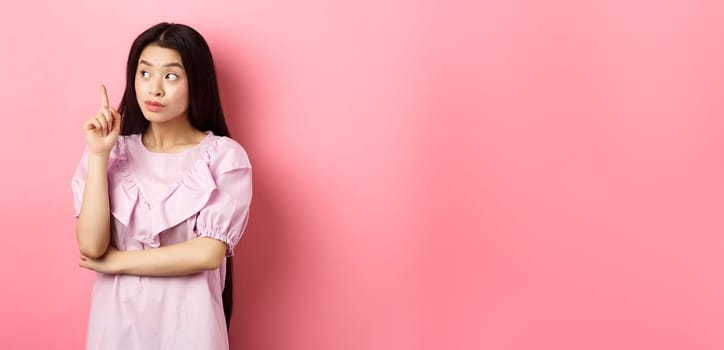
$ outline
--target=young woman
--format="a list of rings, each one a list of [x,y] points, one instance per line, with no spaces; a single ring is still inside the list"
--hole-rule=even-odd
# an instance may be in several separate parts
[[[212,56],[206,42],[198,32],[187,25],[160,23],[140,34],[133,43],[128,57],[126,86],[118,111],[110,106],[105,88],[101,85],[101,106],[98,112],[83,125],[87,146],[72,180],[77,222],[76,236],[80,253],[80,266],[97,272],[94,280],[86,345],[86,349],[228,349],[228,324],[230,319],[232,290],[230,258],[246,226],[252,194],[251,164],[244,149],[229,136],[220,102]]]

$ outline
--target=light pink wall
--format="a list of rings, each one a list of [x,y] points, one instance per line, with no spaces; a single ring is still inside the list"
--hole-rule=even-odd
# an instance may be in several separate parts
[[[724,7],[716,2],[619,0],[579,1],[269,1],[175,1],[113,2],[73,1],[4,5],[0,15],[2,126],[0,130],[1,197],[0,272],[0,349],[79,349],[84,340],[92,273],[78,269],[69,179],[84,145],[80,125],[98,106],[97,84],[106,83],[114,104],[121,97],[127,48],[139,32],[162,19],[188,23],[206,35],[217,60],[223,99],[234,135],[248,150],[255,168],[255,196],[250,224],[238,251],[232,345],[238,349],[724,349],[724,234],[724,120],[724,27],[719,19]]]

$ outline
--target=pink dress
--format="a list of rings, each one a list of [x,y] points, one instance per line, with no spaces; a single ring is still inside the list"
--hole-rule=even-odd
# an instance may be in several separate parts
[[[232,139],[209,133],[199,145],[175,154],[157,153],[151,152],[142,144],[140,135],[120,136],[111,153],[109,161],[108,183],[112,221],[111,230],[112,244],[120,250],[144,250],[181,242],[198,237],[210,237],[227,243],[227,256],[231,256],[246,226],[252,194],[251,164],[244,149]],[[175,349],[228,349],[228,340],[221,296],[224,287],[226,264],[215,270],[175,277],[153,277],[96,273],[93,287],[86,343],[86,349]],[[87,170],[87,149],[72,179],[76,217],[79,213]]]

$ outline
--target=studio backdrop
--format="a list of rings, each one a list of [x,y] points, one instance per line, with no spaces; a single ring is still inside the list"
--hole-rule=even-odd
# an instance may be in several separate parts
[[[724,5],[718,2],[673,0],[514,1],[331,1],[28,1],[5,3],[0,11],[0,118],[0,349],[83,349],[93,273],[79,268],[70,180],[85,144],[81,125],[98,110],[98,86],[106,83],[112,104],[117,105],[124,89],[125,65],[131,42],[140,32],[161,20],[188,24],[199,30],[210,44],[216,63],[224,109],[233,137],[246,148],[254,168],[254,195],[248,227],[235,252],[235,309],[230,330],[231,348],[253,350],[532,349],[724,349],[724,118]]]

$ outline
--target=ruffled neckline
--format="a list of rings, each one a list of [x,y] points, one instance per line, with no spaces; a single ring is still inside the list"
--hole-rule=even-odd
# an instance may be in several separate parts
[[[212,173],[209,167],[212,151],[222,138],[214,135],[209,131],[207,136],[197,145],[186,151],[198,150],[197,158],[187,170],[175,181],[169,186],[162,196],[155,200],[149,200],[142,192],[129,165],[128,156],[128,142],[140,142],[140,134],[119,137],[114,149],[115,155],[115,162],[111,166],[113,170],[109,172],[109,191],[111,206],[111,214],[124,225],[129,228],[129,233],[137,240],[152,247],[160,246],[159,233],[184,221],[196,213],[204,207],[217,187]],[[179,154],[154,153],[162,156]]]

